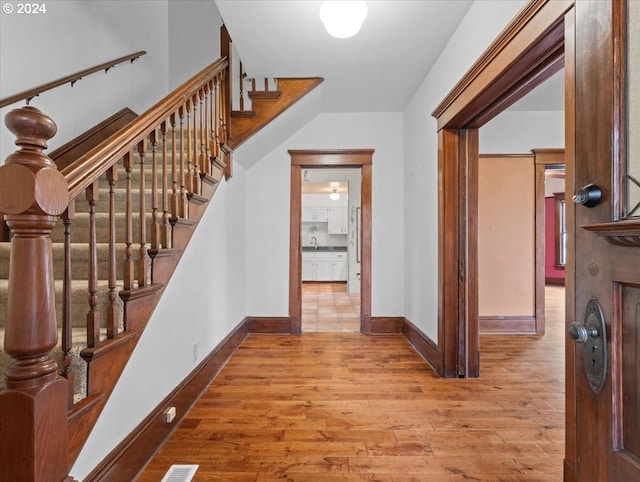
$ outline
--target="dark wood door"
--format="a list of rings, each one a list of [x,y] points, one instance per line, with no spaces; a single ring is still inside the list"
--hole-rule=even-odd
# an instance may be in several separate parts
[[[640,218],[629,216],[631,200],[636,196],[633,184],[626,179],[627,163],[640,161],[628,156],[626,114],[628,103],[625,90],[626,60],[626,1],[600,1],[596,2],[575,2],[575,66],[568,64],[569,73],[575,67],[575,182],[568,190],[593,183],[602,188],[602,200],[595,206],[576,205],[574,210],[575,248],[575,295],[573,336],[579,336],[580,326],[587,326],[585,343],[568,342],[568,366],[574,365],[573,380],[568,380],[567,399],[575,401],[576,428],[576,473],[578,481],[627,482],[640,481]],[[601,331],[594,324],[601,312],[606,325]],[[601,361],[599,354],[602,346],[608,351]],[[606,335],[606,340],[596,338],[600,331]],[[573,381],[575,393],[570,392]],[[639,134],[629,131],[628,136]]]

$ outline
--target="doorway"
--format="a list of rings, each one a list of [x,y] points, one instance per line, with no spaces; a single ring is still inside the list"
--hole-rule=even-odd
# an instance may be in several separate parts
[[[302,194],[304,170],[328,170],[345,169],[359,171],[360,188],[359,215],[354,219],[353,228],[358,230],[357,240],[354,241],[354,249],[359,260],[359,304],[358,331],[362,333],[370,333],[371,329],[371,209],[372,163],[373,149],[346,149],[342,150],[290,150],[291,161],[290,266],[289,301],[289,311],[291,322],[291,333],[302,333],[302,296],[303,246],[310,243],[313,236],[307,236],[303,239],[302,206]],[[356,276],[358,272],[353,269],[352,276]],[[318,243],[318,235],[314,242]],[[308,263],[305,272],[309,269]]]
[[[360,254],[361,168],[306,168],[302,171],[301,228],[301,245],[302,309],[301,332],[360,332]]]

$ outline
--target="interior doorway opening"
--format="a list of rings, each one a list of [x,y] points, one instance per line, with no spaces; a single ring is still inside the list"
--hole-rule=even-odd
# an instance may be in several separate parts
[[[360,250],[361,168],[304,168],[301,173],[301,230],[300,234],[301,254],[301,293],[302,299],[301,332],[360,332],[361,254]]]
[[[302,203],[303,171],[307,169],[355,169],[359,172],[360,188],[360,207],[357,221],[358,237],[354,242],[360,265],[358,270],[353,271],[354,277],[359,272],[360,299],[359,304],[359,333],[371,334],[371,235],[372,213],[372,173],[373,149],[339,149],[337,150],[288,150],[291,157],[290,237],[289,278],[289,298],[290,332],[296,334],[302,333],[302,253],[303,241],[302,218]],[[358,196],[350,196],[353,201]]]

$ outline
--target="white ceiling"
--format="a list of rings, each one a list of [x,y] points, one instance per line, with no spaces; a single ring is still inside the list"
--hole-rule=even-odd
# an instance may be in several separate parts
[[[321,112],[397,112],[402,111],[473,2],[469,0],[368,0],[368,15],[360,32],[350,39],[335,39],[326,33],[318,14],[322,1],[313,0],[216,0],[217,7],[229,31],[244,68],[250,77],[323,77],[321,107]],[[514,106],[511,110],[551,110],[562,109],[562,75],[556,75]]]
[[[216,0],[217,5],[248,75],[259,77],[324,77],[322,105],[322,112],[401,112],[473,2],[472,0],[368,0],[368,15],[360,32],[350,39],[336,39],[327,34],[319,18],[320,1],[280,0]]]

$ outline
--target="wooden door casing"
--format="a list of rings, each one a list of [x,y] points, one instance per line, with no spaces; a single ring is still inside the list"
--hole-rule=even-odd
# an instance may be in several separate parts
[[[291,321],[290,330],[292,334],[301,334],[302,301],[301,278],[301,245],[300,228],[301,224],[302,172],[303,167],[320,168],[361,168],[361,260],[360,315],[360,332],[365,333],[371,333],[371,247],[372,166],[374,149],[337,149],[333,150],[289,150],[291,161],[290,181],[291,183],[290,210],[289,313]]]

